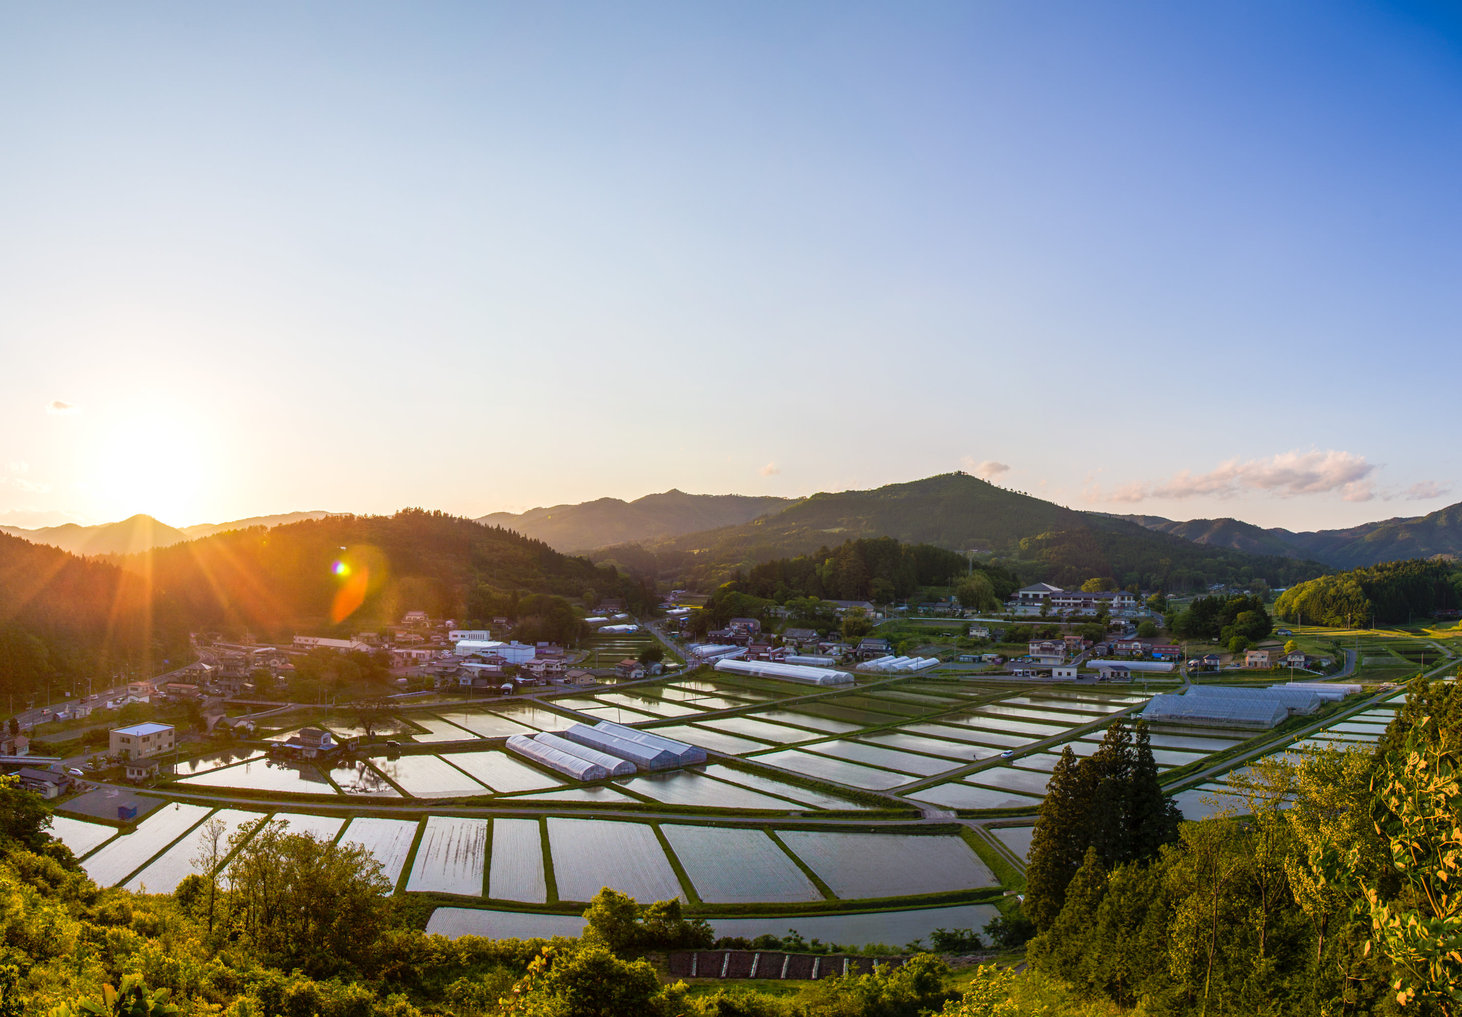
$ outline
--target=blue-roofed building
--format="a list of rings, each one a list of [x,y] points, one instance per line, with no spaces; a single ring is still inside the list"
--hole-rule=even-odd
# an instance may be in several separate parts
[[[175,743],[175,728],[170,725],[149,722],[112,730],[110,734],[109,751],[125,760],[144,759],[172,750]]]

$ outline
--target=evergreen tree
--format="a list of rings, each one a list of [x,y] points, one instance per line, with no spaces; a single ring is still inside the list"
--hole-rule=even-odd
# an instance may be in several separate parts
[[[1034,827],[1026,876],[1027,887],[1023,910],[1039,931],[1044,931],[1052,926],[1064,903],[1066,888],[1079,867],[1089,840],[1088,822],[1090,790],[1086,784],[1092,771],[1084,770],[1068,745],[1054,768]]]
[[[1151,751],[1150,736],[1146,723],[1139,719],[1133,727],[1132,756],[1126,810],[1130,855],[1126,860],[1147,860],[1156,857],[1164,845],[1177,843],[1181,814],[1175,802],[1164,794],[1158,778],[1158,768]]]
[[[1090,757],[1078,762],[1068,746],[1054,770],[1034,828],[1028,869],[1025,911],[1043,933],[1053,925],[1065,902],[1066,890],[1089,848],[1094,848],[1102,864],[1108,867],[1154,858],[1164,844],[1176,842],[1179,817],[1175,805],[1162,794],[1146,728],[1140,721],[1131,729],[1120,719],[1110,727],[1099,749]]]

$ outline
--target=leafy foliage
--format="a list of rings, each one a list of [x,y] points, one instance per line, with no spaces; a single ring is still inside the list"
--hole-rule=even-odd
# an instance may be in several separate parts
[[[1241,595],[1198,597],[1184,610],[1175,614],[1169,625],[1175,635],[1184,638],[1227,643],[1236,637],[1252,642],[1264,639],[1272,632],[1273,624],[1260,596]]]
[[[1374,623],[1389,624],[1430,616],[1443,609],[1455,609],[1462,604],[1462,570],[1448,562],[1411,560],[1383,564],[1310,580],[1285,591],[1275,603],[1276,613],[1285,620],[1328,626],[1367,627]]]

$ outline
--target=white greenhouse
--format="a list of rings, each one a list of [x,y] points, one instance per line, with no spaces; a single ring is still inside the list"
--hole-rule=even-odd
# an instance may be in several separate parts
[[[543,744],[524,734],[516,734],[508,737],[506,747],[510,751],[580,781],[605,780],[609,775],[605,768],[582,757]]]
[[[1153,698],[1142,712],[1142,719],[1149,723],[1162,723],[1206,727],[1257,729],[1267,729],[1276,726],[1288,717],[1288,710],[1279,701],[1248,698],[1244,699],[1214,696],[1186,696],[1174,694],[1161,694]]]
[[[1324,702],[1313,690],[1288,687],[1266,688],[1252,688],[1225,686],[1193,685],[1189,689],[1186,695],[1209,699],[1239,700],[1248,699],[1279,703],[1292,715],[1310,714],[1316,712]]]
[[[579,744],[628,760],[641,769],[652,771],[672,769],[680,765],[677,755],[667,749],[654,747],[620,737],[614,734],[581,724],[574,724],[563,733],[564,737]]]
[[[647,731],[642,731],[609,721],[601,721],[595,725],[595,729],[607,732],[618,737],[654,748],[663,749],[676,755],[679,765],[693,765],[707,762],[707,754],[703,748]]]
[[[791,681],[822,686],[850,684],[855,680],[850,673],[828,668],[812,667],[769,661],[755,661],[731,659],[721,659],[715,665],[715,669],[726,673]]]
[[[584,745],[572,741],[554,733],[543,732],[531,737],[536,743],[576,756],[603,767],[609,777],[632,776],[638,771],[634,763],[618,756]]]
[[[1347,684],[1312,682],[1296,682],[1273,685],[1274,689],[1301,689],[1313,692],[1321,697],[1324,702],[1331,702],[1338,701],[1350,695],[1357,694],[1363,691],[1363,687],[1356,684]]]

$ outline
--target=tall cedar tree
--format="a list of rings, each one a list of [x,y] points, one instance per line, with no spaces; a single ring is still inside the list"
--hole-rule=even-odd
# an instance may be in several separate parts
[[[1052,927],[1065,902],[1067,889],[1089,849],[1094,849],[1101,864],[1107,868],[1156,856],[1163,844],[1176,842],[1179,817],[1176,806],[1162,794],[1146,728],[1140,720],[1131,729],[1120,719],[1110,727],[1101,745],[1091,757],[1078,761],[1068,746],[1055,767],[1033,831],[1024,911],[1041,932]]]

